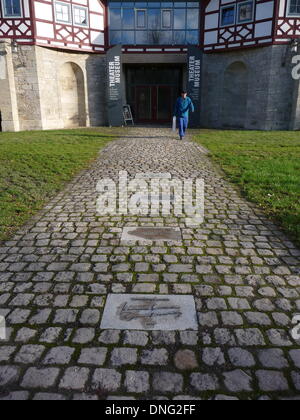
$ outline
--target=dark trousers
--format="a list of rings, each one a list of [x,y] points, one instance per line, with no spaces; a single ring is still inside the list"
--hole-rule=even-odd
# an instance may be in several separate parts
[[[186,133],[186,131],[188,127],[188,117],[180,117],[179,119],[178,117],[179,129],[179,135],[180,137],[184,137]]]

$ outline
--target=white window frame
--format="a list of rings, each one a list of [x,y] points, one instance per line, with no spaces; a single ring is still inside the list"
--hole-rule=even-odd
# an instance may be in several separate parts
[[[20,4],[20,15],[6,15],[5,12],[5,0],[1,0],[2,10],[2,12],[3,18],[18,19],[23,17],[23,5],[21,0],[19,0]]]
[[[173,30],[173,9],[163,8],[161,10],[161,29],[164,30]],[[163,24],[163,16],[164,12],[170,12],[171,17],[170,22],[171,23],[170,27],[164,27]]]
[[[236,12],[236,23],[242,25],[242,24],[246,24],[252,22],[253,22],[254,18],[254,9],[255,9],[254,5],[254,1],[252,0],[247,0],[249,1],[240,2],[242,3],[237,3]],[[251,19],[242,21],[239,20],[239,11],[240,7],[248,3],[252,3],[252,15]]]
[[[220,15],[219,26],[222,28],[233,26],[237,25],[236,24],[237,14],[237,4],[235,3],[231,3],[233,4],[228,4],[221,6],[220,11]],[[234,8],[234,22],[230,24],[222,24],[222,12],[224,9],[228,9],[229,8]]]
[[[133,30],[148,30],[148,18],[147,9],[137,8],[135,10],[135,29]],[[138,12],[144,12],[145,14],[145,26],[143,27],[139,27],[138,24]]]
[[[55,15],[55,22],[62,24],[73,24],[72,19],[72,15],[71,4],[65,2],[59,1],[55,1],[54,7]],[[69,21],[67,21],[61,20],[57,18],[57,14],[56,5],[60,5],[65,6],[68,8],[69,12]]]
[[[299,18],[300,14],[290,13],[291,0],[287,0],[287,9],[286,14],[288,17],[292,17]]]
[[[88,8],[84,6],[77,5],[73,5],[72,10],[73,8],[73,26],[84,27],[84,28],[89,27],[89,15]],[[75,22],[75,10],[78,9],[84,10],[86,15],[86,19],[87,23],[85,24],[80,24]]]

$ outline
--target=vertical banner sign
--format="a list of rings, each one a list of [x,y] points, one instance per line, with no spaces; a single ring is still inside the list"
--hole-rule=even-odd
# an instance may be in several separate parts
[[[123,114],[123,106],[122,83],[122,46],[118,45],[108,50],[106,57],[107,61],[107,74],[108,92],[107,96],[108,104],[107,103],[108,111],[108,121],[110,126],[116,127],[124,125]]]
[[[195,107],[195,112],[190,114],[190,127],[200,127],[200,120],[201,108],[200,110],[201,102],[201,90],[202,76],[201,78],[202,70],[202,59],[203,55],[202,50],[198,47],[194,46],[190,46],[188,49],[188,87],[188,95],[192,100]]]

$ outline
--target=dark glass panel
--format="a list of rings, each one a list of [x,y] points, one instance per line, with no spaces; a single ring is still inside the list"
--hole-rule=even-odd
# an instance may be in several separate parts
[[[134,23],[135,25],[134,19],[135,21],[135,16],[134,9],[124,8],[123,11],[123,20],[122,18],[123,24],[123,29],[134,29]]]
[[[110,43],[111,45],[120,44],[122,43],[121,35],[121,31],[110,31]]]
[[[173,32],[171,31],[160,31],[159,34],[159,44],[164,45],[164,44],[169,45],[173,44]]]
[[[121,27],[121,9],[117,9],[119,8],[115,9],[111,9],[110,12],[110,29],[120,29]]]
[[[110,3],[109,1],[109,6],[110,8],[114,8],[118,7],[117,8],[121,7],[122,3],[120,2],[115,2],[111,1]]]
[[[174,44],[179,45],[184,45],[186,42],[186,32],[184,31],[174,31]]]
[[[151,92],[151,88],[149,87],[139,87],[137,90],[137,98],[138,116],[139,120],[151,120],[152,118],[152,109]]]
[[[160,2],[148,2],[148,7],[153,8],[160,8],[161,6]]]
[[[168,121],[171,117],[171,100],[170,102],[171,91],[170,87],[159,86],[157,89],[157,119],[163,121]]]
[[[199,42],[199,32],[197,31],[187,31],[186,36],[186,43],[188,44],[197,45]]]
[[[199,9],[188,9],[187,12],[187,29],[198,29],[199,25]]]
[[[147,31],[137,31],[135,32],[136,36],[136,44],[141,45],[147,44],[148,42],[148,35]]]
[[[160,29],[161,27],[161,14],[159,9],[149,9],[148,12],[148,29]]]
[[[122,34],[122,43],[126,45],[130,45],[135,44],[135,32],[133,31],[123,31]]]
[[[186,10],[182,9],[181,10],[177,9],[177,11],[175,8],[174,13],[174,29],[185,29],[186,27]]]

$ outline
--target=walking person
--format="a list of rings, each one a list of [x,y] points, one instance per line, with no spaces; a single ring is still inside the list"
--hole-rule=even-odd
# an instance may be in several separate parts
[[[174,116],[176,116],[178,122],[179,128],[179,132],[180,140],[181,140],[185,137],[186,131],[188,127],[189,115],[189,111],[194,112],[195,110],[192,100],[187,96],[187,92],[183,90],[181,93],[181,95],[177,100],[175,106],[174,112]]]

